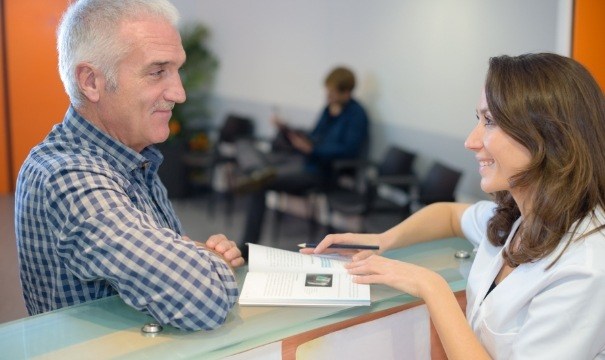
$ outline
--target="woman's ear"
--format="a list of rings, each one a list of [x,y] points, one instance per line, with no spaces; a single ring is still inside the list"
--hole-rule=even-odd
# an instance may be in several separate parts
[[[101,87],[101,78],[100,74],[96,68],[91,65],[87,63],[82,63],[76,66],[76,75],[79,91],[91,102],[97,102],[100,96],[99,91]]]

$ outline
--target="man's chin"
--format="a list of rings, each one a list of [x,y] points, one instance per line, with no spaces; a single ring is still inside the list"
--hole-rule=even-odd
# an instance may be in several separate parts
[[[156,145],[160,144],[169,143],[169,137],[166,137],[161,140],[155,142]]]
[[[168,142],[170,139],[170,134],[169,132],[165,132],[167,133],[159,134],[155,138],[154,144],[159,144]]]

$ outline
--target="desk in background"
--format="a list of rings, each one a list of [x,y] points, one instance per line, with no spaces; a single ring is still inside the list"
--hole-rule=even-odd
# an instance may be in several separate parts
[[[315,338],[310,334],[317,329],[323,329],[323,334],[331,328],[340,329],[348,323],[355,324],[355,319],[373,319],[369,314],[386,314],[390,312],[403,310],[418,299],[383,286],[372,286],[372,305],[368,307],[240,307],[236,305],[223,327],[212,331],[185,332],[166,325],[162,332],[152,337],[140,331],[145,323],[153,322],[152,318],[127,306],[119,297],[114,296],[34,316],[0,325],[0,359],[42,358],[46,359],[101,358],[145,359],[154,358],[187,359],[197,358],[218,359],[234,355],[234,358],[253,358],[257,352],[259,358],[267,358],[271,352],[275,358],[294,356],[292,348],[286,349],[285,345],[300,342],[301,334],[306,334],[308,339]],[[448,282],[454,292],[464,290],[467,276],[472,260],[460,260],[454,257],[456,250],[466,250],[472,254],[472,245],[463,239],[445,239],[385,253],[385,256],[425,266],[439,272]],[[240,287],[247,268],[242,268],[237,270]]]

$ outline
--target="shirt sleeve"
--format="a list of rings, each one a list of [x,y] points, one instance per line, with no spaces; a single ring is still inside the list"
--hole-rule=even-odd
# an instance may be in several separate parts
[[[231,270],[220,257],[205,249],[198,249],[193,242],[182,239],[174,230],[158,227],[152,217],[135,206],[117,181],[101,173],[65,170],[52,177],[47,185],[49,222],[56,237],[56,251],[66,267],[74,276],[83,281],[106,280],[113,286],[125,302],[134,308],[148,313],[161,323],[187,330],[214,329],[224,322],[238,295],[237,283]]]
[[[487,228],[488,221],[493,217],[496,207],[496,203],[489,201],[479,201],[465,210],[462,216],[461,223],[462,230],[466,238],[473,244],[475,248],[486,238]]]

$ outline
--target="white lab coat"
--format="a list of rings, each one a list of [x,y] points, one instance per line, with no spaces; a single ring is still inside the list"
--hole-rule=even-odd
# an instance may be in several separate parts
[[[493,246],[486,238],[487,223],[495,207],[494,202],[482,201],[468,208],[462,218],[462,228],[465,235],[478,249],[468,280],[467,291],[467,318],[474,332],[492,357],[496,359],[605,359],[605,232],[600,231],[572,244],[552,267],[546,270],[563,246],[546,258],[534,263],[523,264],[515,269],[485,298],[489,288],[503,264],[501,252],[503,248]],[[596,220],[586,219],[582,221],[578,231],[584,233],[605,222],[605,213],[599,208]],[[520,218],[515,223],[507,241],[507,246],[520,223]]]

